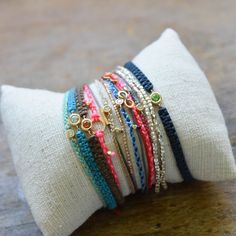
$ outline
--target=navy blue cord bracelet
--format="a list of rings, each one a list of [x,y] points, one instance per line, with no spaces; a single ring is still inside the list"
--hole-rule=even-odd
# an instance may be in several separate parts
[[[186,162],[182,147],[175,128],[170,116],[166,108],[164,107],[159,106],[158,114],[162,122],[167,136],[170,142],[171,147],[176,161],[176,163],[181,175],[185,182],[190,182],[194,180],[194,179],[190,171]],[[133,74],[147,92],[150,93],[153,91],[153,85],[143,72],[133,63],[130,61],[123,66],[127,69]]]

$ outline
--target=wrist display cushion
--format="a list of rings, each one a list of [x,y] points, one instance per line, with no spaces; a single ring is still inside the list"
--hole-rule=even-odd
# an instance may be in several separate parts
[[[18,176],[22,184],[25,195],[37,224],[45,235],[69,235],[85,221],[92,214],[98,209],[102,207],[102,203],[75,156],[69,142],[66,138],[64,132],[62,108],[64,94],[40,90],[34,90],[2,85],[1,112],[2,118]],[[183,45],[178,36],[173,30],[167,29],[159,39],[147,47],[132,60],[146,75],[154,85],[156,91],[161,93],[164,105],[168,110],[175,126],[190,170],[195,179],[209,181],[217,181],[235,178],[236,174],[236,167],[225,124],[223,117],[212,91],[204,74],[200,69],[195,61]],[[168,182],[181,182],[182,180],[178,170],[166,136],[164,135],[166,154],[166,177]],[[123,194],[127,196],[128,192],[123,189]]]

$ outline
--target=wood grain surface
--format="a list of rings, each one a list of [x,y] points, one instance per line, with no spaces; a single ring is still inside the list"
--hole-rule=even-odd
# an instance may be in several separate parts
[[[156,39],[166,27],[171,27],[178,31],[183,41],[197,60],[207,75],[215,93],[225,118],[234,152],[236,154],[236,66],[236,0],[223,0],[207,1],[151,0],[89,1],[55,0],[45,1],[11,0],[0,0],[0,84],[9,84],[22,87],[41,88],[57,91],[64,91],[84,78],[92,80],[117,65],[121,64],[134,56],[145,46]],[[79,229],[72,235],[101,236],[133,235],[138,236],[171,236],[188,235],[193,236],[204,235],[223,236],[236,235],[236,181],[218,183],[196,183],[192,185],[179,184],[170,186],[169,191],[156,196],[154,194],[133,196],[128,198],[126,203],[119,215],[103,210],[96,213]],[[37,236],[41,234],[34,221],[27,205],[18,193],[18,182],[1,122],[0,124],[0,235],[9,236]]]

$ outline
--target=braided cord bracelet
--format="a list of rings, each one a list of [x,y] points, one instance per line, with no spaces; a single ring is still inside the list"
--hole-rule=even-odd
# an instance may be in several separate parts
[[[142,86],[138,83],[137,82],[135,78],[131,72],[125,68],[119,66],[115,72],[128,83],[129,86],[132,87],[140,99],[143,105],[144,109],[144,113],[147,118],[147,121],[153,147],[154,166],[152,170],[150,170],[154,173],[155,179],[155,192],[159,192],[161,183],[165,189],[165,182],[161,175],[159,159],[159,145],[161,148],[160,141],[160,135],[157,139],[156,132],[157,128],[157,124],[156,117],[153,110],[152,109],[152,104],[150,100]],[[150,183],[149,188],[153,187]],[[161,149],[161,153],[163,154],[163,149]]]
[[[97,123],[102,122],[99,115],[96,111],[96,107],[89,92],[89,89],[86,84],[82,89],[76,90],[76,96],[77,108],[80,113],[81,117],[83,115],[82,125],[82,129],[86,132],[87,132],[89,137],[87,138],[88,144],[91,150],[91,152],[98,167],[102,175],[110,188],[111,191],[117,201],[120,206],[124,201],[121,191],[119,189],[107,163],[106,157],[103,152],[102,147],[99,141],[102,137],[101,136],[101,132],[98,133],[91,129],[93,128],[95,123]],[[92,119],[87,118],[89,109],[92,110]],[[85,92],[88,96],[88,100],[86,100],[84,96]],[[100,133],[100,137],[98,139],[98,137]]]
[[[160,175],[159,173],[160,182],[156,182],[156,192],[159,192],[160,188],[160,183],[165,190],[167,187],[165,172],[165,156],[164,145],[162,137],[162,133],[158,124],[157,119],[153,105],[153,103],[150,97],[146,92],[141,84],[137,81],[135,76],[127,69],[123,67],[120,69],[123,70],[126,74],[130,75],[130,78],[134,85],[136,85],[140,92],[143,96],[148,105],[149,111],[151,115],[152,123],[149,122],[149,124],[153,125],[153,130],[151,130],[152,139],[153,141],[153,145],[157,145],[156,153],[158,158],[154,158],[154,162],[157,171],[159,168]],[[152,127],[149,128],[152,129]],[[155,153],[155,148],[154,151]]]
[[[133,100],[130,102],[135,104],[132,108],[134,119],[135,119],[139,129],[140,129],[140,132],[137,132],[138,138],[140,141],[140,146],[143,159],[144,167],[145,167],[146,179],[150,182],[154,178],[150,177],[149,168],[151,171],[150,164],[153,166],[153,149],[150,136],[149,128],[147,124],[147,120],[146,117],[143,112],[143,106],[140,100],[135,92],[121,77],[114,73],[109,73],[112,77],[117,87],[118,85],[120,90],[121,88],[127,92],[129,100]],[[141,140],[144,139],[144,135],[146,140],[142,142]],[[154,173],[151,174],[154,176]]]
[[[130,104],[128,107],[132,110],[134,117],[135,120],[138,126],[138,131],[140,131],[141,137],[143,141],[144,142],[142,142],[145,148],[147,160],[148,160],[148,167],[151,169],[149,170],[153,169],[153,159],[154,161],[151,139],[149,133],[149,131],[146,126],[143,122],[143,117],[139,114],[140,112],[136,106],[133,100],[134,93],[133,95],[129,94],[129,91],[126,85],[122,80],[121,82],[121,78],[115,74],[111,73],[105,76],[109,76],[113,79],[110,81],[114,81],[114,85],[119,89],[120,89],[119,93],[120,95],[124,94],[124,99],[126,99],[125,104]],[[148,171],[148,185],[152,185],[152,181],[153,177],[150,175],[154,175],[154,173],[150,171]]]
[[[119,98],[118,91],[118,90],[115,86],[112,81],[108,79],[104,80],[108,83],[110,90],[118,103],[118,104],[120,107],[120,111],[129,129],[129,132],[133,148],[135,158],[136,166],[137,166],[140,178],[141,185],[141,189],[144,190],[145,188],[145,175],[143,166],[137,144],[136,138],[134,132],[134,125],[129,115],[126,111],[122,105],[124,101],[122,98]],[[128,100],[126,100],[125,103],[127,102],[128,104]]]
[[[105,143],[104,136],[104,132],[102,129],[98,129],[95,133],[95,134],[98,139],[103,150],[104,155],[106,158],[107,162],[117,185],[118,186],[120,187],[120,183],[115,169],[111,159],[111,156],[114,156],[115,154],[114,152],[109,150]],[[84,92],[85,92],[87,96],[87,100],[85,100],[85,102],[91,110],[92,112],[92,122],[96,122],[101,120],[101,117],[99,113],[98,112],[96,105],[94,104],[92,92],[87,84],[85,84],[83,88],[84,88]]]
[[[117,207],[116,201],[105,179],[101,173],[99,168],[90,148],[89,143],[84,133],[84,132],[79,129],[78,128],[76,135],[78,142],[78,143],[80,147],[81,153],[88,165],[91,171],[95,182],[97,186],[98,186],[109,209],[113,209]]]
[[[88,113],[88,107],[84,101],[84,93],[83,88],[77,88],[76,92],[75,90],[76,98],[76,105],[78,112],[79,113],[81,117],[86,117]]]
[[[92,131],[93,135],[92,136],[88,138],[89,145],[93,154],[95,160],[102,174],[109,185],[114,196],[119,204],[120,206],[124,201],[124,199],[120,190],[118,186],[119,182],[118,177],[116,173],[112,162],[111,159],[112,152],[108,150],[104,140],[104,133],[102,129],[98,129],[94,130],[94,127]],[[93,128],[95,123],[101,122],[101,118],[93,101],[93,97],[89,88],[88,85],[84,85],[83,88],[84,92],[87,96],[87,98],[83,100],[88,106],[92,112],[92,118]],[[118,181],[118,185],[117,184]]]
[[[89,169],[92,176],[92,178],[95,184],[99,189],[106,204],[106,205],[109,209],[113,209],[117,207],[117,204],[115,199],[106,181],[101,173],[97,164],[94,158],[93,154],[89,145],[89,142],[86,136],[83,131],[79,128],[77,123],[76,129],[76,133],[77,143],[80,150],[80,152],[86,163]],[[67,116],[69,116],[70,112],[73,112],[72,115],[78,113],[74,113],[76,112],[76,90],[74,89],[70,89],[68,97]]]
[[[184,181],[189,182],[194,180],[194,179],[188,167],[183,151],[177,132],[169,114],[168,110],[164,107],[160,106],[159,110],[158,111],[159,116],[162,121],[164,127],[168,138],[169,138],[170,143],[176,162],[177,165],[181,175],[183,177]],[[137,79],[147,92],[151,93],[150,97],[151,97],[154,102],[158,104],[160,101],[160,96],[157,92],[153,92],[153,85],[143,72],[133,63],[131,62],[127,62],[124,67],[126,68],[134,74]]]
[[[148,167],[149,168],[145,171],[148,173],[146,173],[148,181],[148,185],[152,185],[152,181],[154,174],[155,173],[150,170],[154,170],[153,165],[154,156],[153,155],[153,148],[151,140],[148,126],[146,124],[146,119],[142,112],[142,105],[133,90],[127,88],[129,88],[125,82],[117,75],[113,73],[112,77],[117,80],[116,86],[128,92],[128,99],[130,100],[135,104],[131,107],[134,117],[134,118],[138,126],[138,130],[140,134],[142,141],[143,142],[141,142],[144,147],[145,151],[145,155],[146,157],[144,161],[147,161]]]
[[[106,181],[110,189],[118,204],[121,205],[124,203],[124,199],[122,194],[115,181],[110,170],[106,160],[104,156],[104,154],[97,136],[92,136],[88,139],[88,143],[92,153],[95,161],[102,175]]]
[[[90,180],[94,187],[99,197],[102,202],[104,207],[106,206],[106,204],[103,197],[101,192],[96,183],[94,180],[93,175],[86,162],[82,155],[78,144],[74,137],[74,131],[68,123],[68,120],[69,118],[67,110],[68,110],[68,100],[69,92],[66,92],[64,96],[63,105],[63,118],[64,128],[66,132],[67,133],[71,133],[70,143],[73,150],[83,169],[85,173]]]
[[[132,177],[130,174],[128,167],[126,163],[125,155],[122,148],[123,139],[119,140],[119,134],[122,129],[123,131],[123,129],[116,126],[116,123],[113,114],[112,107],[111,109],[112,104],[109,104],[109,98],[105,98],[105,93],[106,91],[102,85],[99,81],[100,80],[95,80],[95,84],[96,88],[99,93],[100,97],[102,98],[103,104],[99,104],[98,100],[97,102],[101,107],[101,113],[105,122],[107,125],[109,131],[110,132],[106,134],[109,135],[113,138],[112,139],[114,146],[115,144],[116,154],[120,163],[131,193],[135,194],[135,187],[132,181]]]
[[[125,107],[129,110],[127,111],[131,110],[131,114],[130,114],[135,121],[137,125],[133,125],[135,130],[138,137],[139,144],[140,148],[140,151],[142,159],[144,171],[146,176],[145,177],[146,181],[148,181],[148,159],[149,159],[148,155],[152,155],[152,145],[150,139],[149,131],[147,128],[143,119],[144,117],[141,113],[141,104],[137,97],[134,93],[121,78],[117,75],[113,73],[108,73],[108,76],[110,76],[111,80],[114,84],[119,90],[119,94],[120,98],[124,99],[124,101]],[[147,155],[145,154],[150,153]]]
[[[117,107],[117,105],[114,99],[113,100],[113,96],[109,89],[107,85],[104,81],[103,79],[98,80],[100,81],[107,93],[111,101],[117,118],[118,118],[120,126],[122,127],[122,133],[121,131],[125,153],[124,160],[126,164],[126,165],[128,168],[129,173],[132,180],[133,186],[134,184],[135,189],[139,189],[138,188],[132,163],[131,156],[129,149],[128,142],[128,137],[126,132],[125,131],[125,124]]]

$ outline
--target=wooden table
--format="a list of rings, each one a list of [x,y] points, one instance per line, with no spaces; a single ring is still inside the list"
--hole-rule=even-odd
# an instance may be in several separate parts
[[[145,46],[157,38],[166,27],[171,27],[177,30],[186,45],[198,61],[208,77],[225,117],[234,151],[236,154],[236,64],[236,4],[235,0],[195,1],[158,1],[154,0],[86,1],[59,0],[41,1],[13,1],[0,1],[0,84],[10,84],[18,86],[34,88],[44,88],[56,91],[63,91],[75,84],[82,78],[95,78],[116,65],[124,62],[131,58]],[[128,198],[125,206],[119,216],[107,211],[99,211],[86,222],[74,235],[116,236],[121,235],[150,236],[206,235],[223,236],[236,235],[236,180],[222,183],[198,183],[191,185],[181,184],[170,186],[170,190],[158,196],[151,194],[147,196],[141,195]],[[28,207],[17,194],[18,182],[11,158],[10,153],[3,130],[2,124],[0,124],[0,235],[19,236],[28,236],[42,235],[35,224]]]

